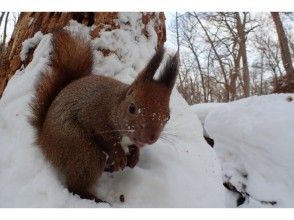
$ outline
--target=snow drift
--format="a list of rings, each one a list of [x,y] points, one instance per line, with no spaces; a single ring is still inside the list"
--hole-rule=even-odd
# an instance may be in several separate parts
[[[207,108],[204,124],[205,129],[210,137],[214,139],[215,144],[214,146],[222,165],[223,181],[231,184],[242,196],[241,207],[293,207],[294,201],[294,149],[293,145],[294,141],[294,107],[293,94],[273,94],[265,96],[252,97],[222,105],[214,109]],[[235,207],[238,196],[228,191],[226,206]]]
[[[212,111],[221,106],[227,104],[225,103],[204,103],[200,104],[197,104],[193,105],[190,107],[192,112],[194,112],[194,114],[198,116],[198,118],[200,121],[202,125],[203,129],[203,135],[207,137],[209,137],[209,136],[206,131],[204,126],[205,120],[208,114]]]
[[[224,196],[219,162],[214,151],[206,144],[202,137],[202,127],[197,117],[175,89],[171,98],[171,119],[165,129],[169,136],[167,141],[159,141],[152,146],[148,146],[142,150],[140,162],[134,169],[127,168],[123,171],[111,174],[105,173],[97,185],[97,190],[101,198],[111,203],[113,207],[222,207],[224,203]],[[36,46],[31,63],[27,66],[18,70],[9,82],[0,101],[0,207],[108,207],[108,204],[97,204],[92,201],[81,199],[77,196],[72,195],[61,183],[51,165],[45,160],[38,148],[34,143],[34,132],[27,120],[30,112],[28,104],[34,93],[34,87],[39,75],[47,66],[51,49],[51,35],[39,33],[32,39],[23,44],[22,59],[25,59],[28,48]],[[116,52],[104,58],[101,52],[95,52],[95,65],[92,72],[114,77],[124,82],[130,83],[154,53],[157,42],[157,37],[153,27],[153,21],[146,25],[150,36],[147,38],[141,34],[142,21],[140,21],[141,13],[120,13],[117,21],[120,25],[121,29],[101,33],[100,37],[92,41],[94,49],[109,49]],[[88,38],[91,27],[87,27],[72,21],[66,28],[74,34],[80,34]],[[119,201],[120,194],[125,196],[125,203]]]

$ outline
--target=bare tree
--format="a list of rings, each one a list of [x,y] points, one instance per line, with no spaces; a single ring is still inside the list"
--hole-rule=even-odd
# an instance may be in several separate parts
[[[7,11],[5,20],[4,25],[3,35],[2,42],[3,47],[4,46],[6,42],[7,34],[7,29],[8,19],[10,12],[8,12]]]
[[[242,56],[243,72],[243,80],[244,96],[247,97],[250,95],[250,89],[249,84],[250,86],[249,70],[247,57],[246,42],[246,34],[245,32],[246,18],[248,14],[249,13],[243,12],[243,23],[241,20],[240,14],[239,12],[235,12],[236,24],[236,26],[239,38],[239,45],[240,55]]]
[[[242,54],[239,46],[240,42],[238,34],[235,30],[236,26],[235,18],[235,14],[229,13],[220,12],[220,17],[219,22],[222,22],[228,31],[232,39],[231,40],[231,49],[228,43],[225,44],[227,49],[232,57],[233,63],[231,68],[229,72],[230,81],[230,85],[229,86],[231,95],[230,98],[231,102],[232,101],[236,99],[237,78],[239,77],[240,79],[240,64],[242,56]]]
[[[284,29],[279,13],[280,12],[271,12],[272,17],[275,24],[276,30],[278,37],[279,42],[281,51],[281,55],[283,63],[288,79],[292,79],[294,76],[294,72],[293,68],[292,61],[288,44],[288,40],[286,35]]]
[[[270,93],[276,86],[284,83],[279,79],[285,74],[282,61],[279,42],[272,33],[276,30],[270,14],[266,13],[253,14],[248,12],[230,12],[202,13],[188,12],[180,15],[176,14],[177,27],[177,46],[181,46],[181,50],[182,64],[179,90],[183,95],[189,104],[201,102],[211,102],[218,101],[225,102],[234,100],[252,95],[261,95]],[[287,15],[282,17],[282,21],[287,25],[285,31],[291,51],[290,55],[294,56],[294,36],[289,22],[293,22],[294,14]],[[195,97],[193,92],[197,93]]]
[[[5,13],[6,12],[1,12],[0,21],[0,29],[1,27],[1,26]],[[0,54],[2,51],[4,46],[0,40]],[[0,36],[1,36],[1,35],[0,34]]]
[[[254,46],[262,58],[259,64],[263,66],[263,76],[266,71],[267,75],[271,75],[273,85],[276,87],[278,79],[278,77],[282,77],[283,73],[280,54],[279,50],[280,50],[279,44],[273,39],[271,39],[271,35],[267,35],[265,31],[264,30],[260,30],[254,37]],[[266,94],[268,93],[264,91],[264,92],[260,94]],[[254,68],[258,67],[255,64]]]
[[[221,71],[222,75],[223,75],[225,90],[225,100],[227,103],[230,99],[230,95],[229,86],[227,75],[225,69],[224,64],[222,60],[220,55],[217,50],[215,44],[207,30],[201,21],[197,14],[197,13],[193,12],[195,13],[189,13],[190,15],[195,17],[200,25],[206,36],[208,41],[210,44],[219,64]]]
[[[179,33],[179,27],[178,23],[179,17],[178,12],[176,12],[176,32],[177,44],[177,48],[178,52],[180,52],[180,48]]]
[[[0,21],[0,28],[5,14],[5,12],[1,12]]]
[[[191,33],[193,34],[193,30],[191,29],[196,29],[195,24],[190,23],[189,27],[184,27],[188,29],[187,30],[182,32],[183,38],[183,39],[185,42],[187,47],[189,48],[196,63],[198,72],[199,72],[201,80],[201,84],[203,93],[203,101],[206,102],[207,102],[207,89],[206,84],[204,78],[204,71],[201,64],[199,57],[200,52],[198,51],[197,50],[196,46],[193,41]],[[185,20],[184,22],[186,22]]]

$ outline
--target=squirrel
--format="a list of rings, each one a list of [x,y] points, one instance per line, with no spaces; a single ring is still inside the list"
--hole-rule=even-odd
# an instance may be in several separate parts
[[[90,41],[80,36],[74,36],[64,29],[54,32],[52,39],[53,50],[50,56],[49,68],[40,75],[35,94],[30,104],[32,112],[29,120],[36,133],[36,143],[45,157],[53,166],[56,170],[64,176],[66,186],[71,193],[79,195],[83,199],[93,200],[97,202],[105,202],[98,198],[93,188],[101,175],[104,171],[111,172],[122,170],[127,166],[134,168],[138,161],[140,148],[147,144],[152,144],[156,142],[170,117],[169,103],[171,92],[174,86],[178,72],[178,53],[169,58],[157,79],[153,78],[162,61],[165,52],[163,46],[159,47],[154,55],[144,69],[138,75],[132,84],[128,85],[112,78],[92,73],[93,59],[93,53]],[[130,140],[129,153],[122,145],[122,139]]]

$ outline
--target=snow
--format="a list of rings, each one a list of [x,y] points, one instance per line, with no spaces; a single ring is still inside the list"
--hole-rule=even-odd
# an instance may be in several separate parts
[[[223,207],[225,198],[222,184],[220,164],[214,151],[203,139],[202,126],[196,115],[174,88],[171,99],[171,117],[164,131],[165,140],[161,139],[151,146],[142,149],[140,161],[134,169],[127,168],[123,171],[110,174],[105,172],[96,187],[100,197],[111,203],[111,207]],[[92,201],[82,199],[68,192],[59,179],[53,167],[47,162],[34,142],[34,132],[27,119],[30,114],[28,105],[34,93],[34,86],[40,75],[48,66],[49,55],[51,51],[51,34],[39,34],[24,42],[22,53],[24,60],[29,48],[36,47],[33,55],[33,59],[25,68],[18,70],[8,83],[0,102],[0,207],[109,207],[109,204],[97,204]],[[116,53],[104,58],[100,52],[95,51],[95,65],[93,69],[94,73],[107,75],[128,83],[132,81],[154,53],[157,40],[151,21],[148,25],[149,37],[141,36],[140,28],[142,24],[138,13],[120,13],[118,22],[125,22],[123,29],[103,32],[100,37],[93,40],[93,48],[110,49]],[[71,21],[66,29],[89,38],[90,28]],[[125,199],[123,204],[119,199],[120,195],[124,195]]]
[[[40,42],[43,36],[42,32],[40,31],[39,31],[35,33],[34,37],[26,40],[22,43],[22,51],[21,49],[20,55],[21,61],[25,61],[27,57],[27,53],[28,53],[30,49],[35,48]]]
[[[223,181],[229,181],[240,192],[248,194],[244,203],[241,207],[293,207],[294,201],[294,150],[293,146],[294,140],[294,119],[293,115],[294,109],[294,102],[289,100],[289,96],[294,97],[293,94],[274,94],[265,96],[252,97],[226,104],[223,104],[215,109],[209,110],[204,123],[205,129],[210,137],[214,139],[215,144],[214,146],[222,165]],[[229,191],[226,196],[226,206],[236,206],[236,196]],[[277,202],[274,206],[259,201],[273,201]]]
[[[206,131],[204,127],[204,123],[207,115],[212,111],[221,106],[225,104],[226,103],[205,103],[201,104],[197,104],[193,105],[190,107],[193,112],[197,115],[201,123],[203,128],[203,132],[204,136],[209,137],[209,136]]]
[[[140,13],[119,13],[117,22],[121,29],[114,29],[116,30],[102,32],[100,37],[95,39],[93,42],[93,49],[103,49],[113,51],[115,52],[105,58],[101,52],[95,53],[96,61],[94,69],[94,72],[114,77],[119,80],[126,83],[131,83],[139,71],[146,65],[146,61],[155,53],[155,48],[157,44],[157,36],[155,31],[153,28],[151,23],[147,25],[147,30],[149,34],[148,38],[141,34],[143,26]]]

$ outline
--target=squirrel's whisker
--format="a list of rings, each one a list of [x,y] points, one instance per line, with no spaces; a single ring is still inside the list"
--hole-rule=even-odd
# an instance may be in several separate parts
[[[159,139],[163,140],[171,144],[175,144],[171,141],[173,140],[170,140],[167,138],[163,136],[160,136]]]
[[[177,136],[174,136],[166,134],[162,134],[163,137],[169,139],[173,141],[176,141]]]
[[[178,135],[176,134],[164,131],[163,130],[162,134],[168,135],[176,137],[178,137]]]
[[[96,133],[99,134],[107,133],[118,132],[130,132],[131,133],[135,131],[136,130],[105,130],[107,131],[103,131]]]

